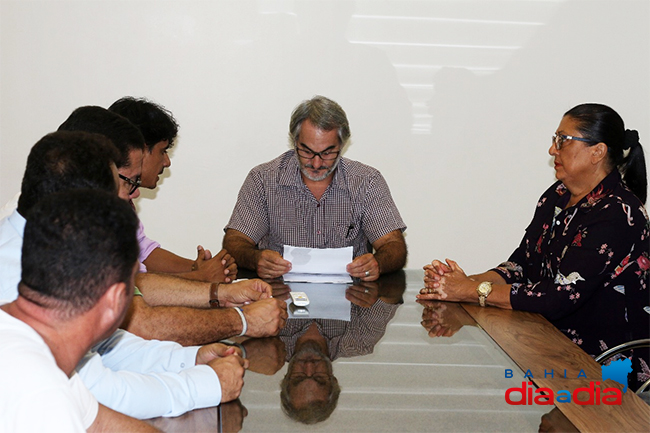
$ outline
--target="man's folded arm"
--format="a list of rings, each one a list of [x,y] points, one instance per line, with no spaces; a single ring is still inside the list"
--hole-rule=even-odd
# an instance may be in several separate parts
[[[127,315],[121,327],[134,334],[143,338],[174,341],[184,346],[200,345],[214,342],[237,335],[241,332],[243,326],[238,312],[231,308],[203,309],[169,306],[150,307],[140,296],[135,296],[129,309]]]
[[[151,306],[171,305],[189,307],[208,308],[210,299],[210,287],[211,283],[187,279],[167,274],[160,274],[149,272],[141,272],[136,275],[136,285],[140,290],[147,304]]]
[[[382,274],[392,272],[403,268],[406,264],[407,252],[407,246],[403,234],[401,230],[394,230],[376,240],[372,245],[375,251],[374,256],[379,265],[379,269]]]
[[[235,260],[238,266],[244,268],[251,270],[256,270],[259,259],[260,250],[257,247],[255,241],[243,233],[237,230],[230,228],[226,230],[223,241],[223,248],[226,249]]]
[[[148,271],[168,273],[182,273],[191,271],[194,261],[177,255],[174,253],[164,249],[162,247],[158,247],[151,252],[143,262]]]

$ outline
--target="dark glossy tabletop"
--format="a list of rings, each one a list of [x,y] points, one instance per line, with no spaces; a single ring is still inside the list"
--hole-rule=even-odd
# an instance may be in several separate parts
[[[505,390],[522,384],[524,374],[458,303],[431,303],[424,306],[415,302],[415,296],[422,286],[422,271],[409,270],[383,277],[376,283],[344,289],[346,296],[357,304],[348,303],[350,321],[327,319],[291,319],[278,338],[243,341],[251,366],[245,377],[245,384],[239,400],[213,408],[198,410],[177,418],[151,420],[155,425],[166,431],[346,431],[495,431],[537,431],[540,418],[554,406],[511,406],[504,401]],[[310,379],[302,384],[299,361],[292,368],[292,377],[287,379],[295,384],[287,398],[295,407],[332,403],[328,394],[334,377],[342,390],[331,413],[325,420],[309,425],[292,419],[281,409],[281,385],[299,338],[315,333],[325,342],[331,361],[331,377],[325,364],[318,381]],[[504,377],[506,369],[513,371],[513,378]]]

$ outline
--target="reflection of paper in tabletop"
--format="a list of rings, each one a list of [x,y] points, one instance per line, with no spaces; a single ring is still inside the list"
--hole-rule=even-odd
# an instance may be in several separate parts
[[[322,284],[291,282],[288,285],[292,291],[301,292],[305,292],[310,300],[310,304],[306,307],[307,313],[299,314],[295,314],[288,308],[290,318],[303,319],[333,319],[350,321],[351,311],[351,303],[346,299],[345,294],[348,284]],[[290,298],[286,301],[289,307],[292,300]]]
[[[353,247],[322,249],[297,247],[285,245],[283,257],[292,263],[292,270],[283,276],[285,281],[315,282],[323,282],[340,283],[353,282],[346,270],[346,266],[352,261]]]

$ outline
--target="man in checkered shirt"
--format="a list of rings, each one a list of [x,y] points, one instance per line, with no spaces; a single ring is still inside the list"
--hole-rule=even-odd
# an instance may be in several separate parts
[[[337,248],[353,246],[354,260],[346,267],[349,274],[364,281],[375,281],[381,274],[404,268],[408,250],[402,233],[406,228],[383,177],[378,170],[340,156],[351,135],[345,111],[335,102],[320,95],[299,104],[292,112],[289,135],[294,147],[273,160],[255,167],[248,175],[239,193],[237,202],[225,231],[223,245],[241,267],[253,270],[262,278],[277,278],[291,270],[291,263],[281,257],[284,245],[315,248]]]

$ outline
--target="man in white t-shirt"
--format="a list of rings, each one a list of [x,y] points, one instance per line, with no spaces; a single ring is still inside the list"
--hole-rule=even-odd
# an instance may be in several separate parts
[[[82,431],[156,431],[150,425],[99,405],[73,372],[75,367],[92,346],[112,334],[123,319],[133,294],[133,278],[137,270],[138,246],[136,235],[138,220],[127,204],[109,192],[79,189],[49,196],[40,201],[31,211],[26,224],[23,241],[22,272],[18,299],[0,307],[0,381],[2,388],[0,399],[3,415],[0,421],[0,431],[14,432],[55,431],[67,432]]]

